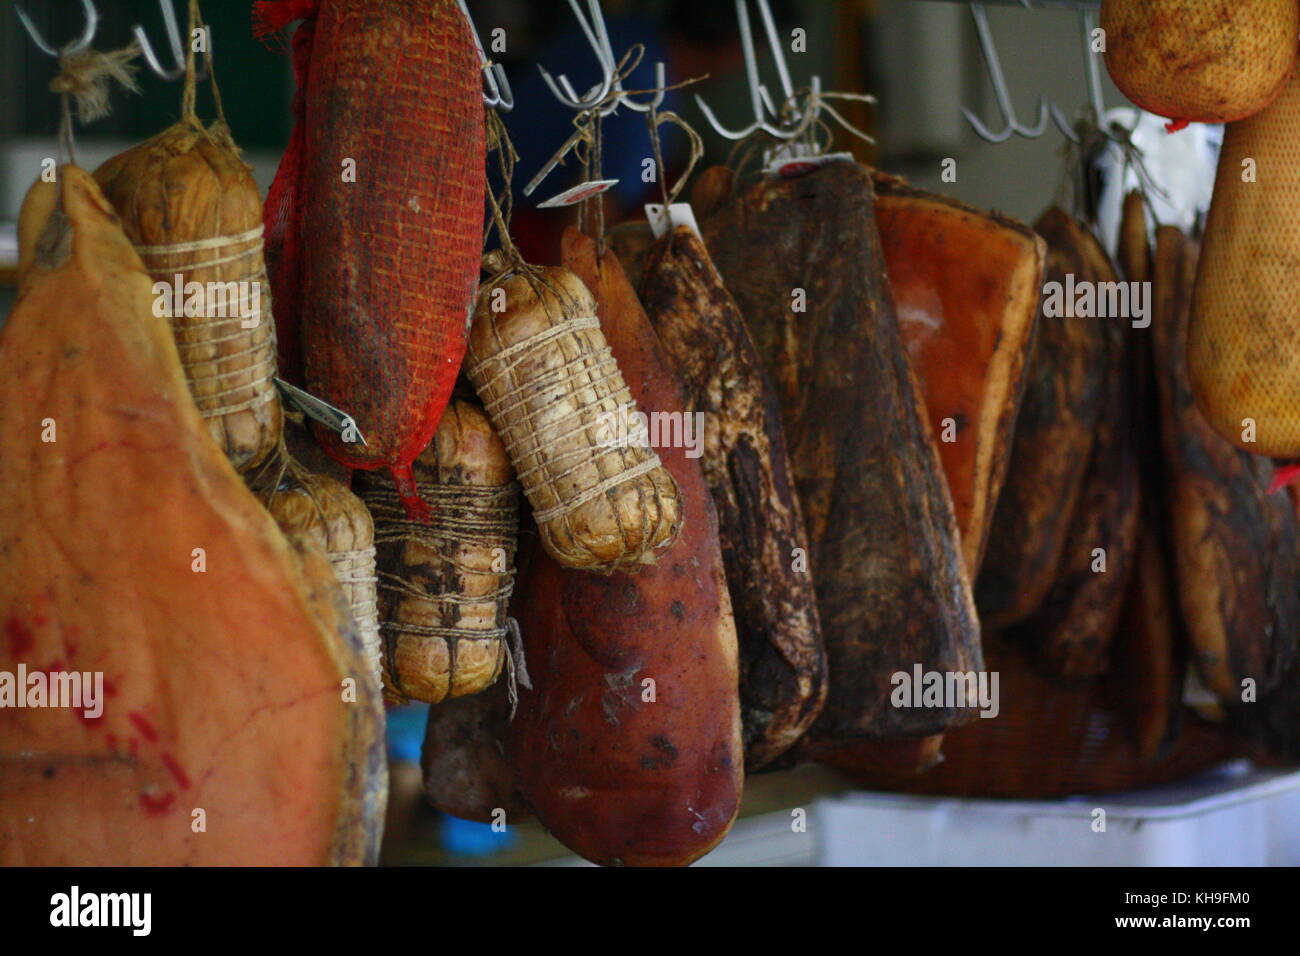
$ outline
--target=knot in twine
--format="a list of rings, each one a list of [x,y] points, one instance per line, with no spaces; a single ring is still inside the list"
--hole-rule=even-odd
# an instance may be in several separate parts
[[[79,122],[86,123],[100,119],[110,114],[108,93],[110,83],[115,81],[131,92],[138,93],[139,89],[134,78],[137,67],[131,62],[140,52],[139,44],[133,42],[120,50],[105,52],[88,49],[78,52],[61,54],[59,59],[60,69],[50,84],[51,92],[70,97],[75,101]]]

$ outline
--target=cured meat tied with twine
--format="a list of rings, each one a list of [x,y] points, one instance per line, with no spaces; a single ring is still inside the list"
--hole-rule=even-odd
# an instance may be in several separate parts
[[[265,214],[286,371],[314,395],[350,413],[366,444],[318,427],[315,436],[332,458],[353,469],[388,468],[410,518],[429,517],[414,487],[411,464],[430,441],[451,393],[464,353],[468,320],[478,279],[485,191],[485,124],[477,50],[469,25],[454,0],[270,0],[255,4],[255,28],[263,35],[303,18],[293,37],[297,124],[271,190]]]
[[[121,218],[122,226],[154,280],[181,294],[164,294],[189,388],[212,436],[238,470],[245,471],[265,461],[276,448],[282,434],[282,413],[275,387],[276,347],[263,251],[260,192],[229,133],[213,82],[220,120],[206,129],[195,114],[194,70],[190,68],[183,98],[181,120],[167,130],[105,162],[95,173],[96,180]]]
[[[511,695],[515,677],[506,638],[510,631],[506,610],[513,587],[519,493],[503,448],[482,410],[467,401],[452,401],[430,445],[416,461],[414,468],[422,499],[433,511],[428,523],[407,518],[401,500],[382,477],[365,473],[357,475],[358,488],[375,519],[385,692],[389,701],[405,703],[412,698],[432,703],[481,691],[495,682],[505,664],[511,667]]]
[[[374,525],[370,514],[360,499],[331,477],[306,473],[295,463],[289,463],[272,490],[261,493],[259,497],[285,534],[307,539],[311,545],[320,548],[328,558],[358,628],[378,689],[380,680],[380,648],[376,586]]]
[[[472,328],[466,370],[506,448],[532,508],[544,548],[562,565],[608,573],[623,567],[654,563],[659,553],[674,542],[681,523],[680,493],[673,478],[662,465],[635,416],[636,406],[602,332],[591,292],[567,269],[525,267],[514,274],[486,284],[481,292]]]

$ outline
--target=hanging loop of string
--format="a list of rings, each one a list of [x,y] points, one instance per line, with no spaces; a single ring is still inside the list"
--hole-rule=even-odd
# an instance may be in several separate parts
[[[671,111],[660,112],[653,106],[646,114],[646,118],[661,195],[665,209],[672,205],[680,194],[703,155],[703,141],[694,128],[677,114]],[[667,185],[665,167],[662,154],[659,131],[659,127],[666,122],[677,126],[686,134],[690,142],[690,153],[686,168],[670,190]]]
[[[203,54],[217,120],[207,132],[220,140],[231,148],[236,149],[224,111],[223,103],[215,74],[210,38],[206,35],[209,28],[202,18],[198,0],[189,0],[188,13],[188,31],[189,39],[186,52],[185,75],[181,106],[181,119],[199,131],[205,131],[196,109],[197,89],[201,71],[197,69],[195,43],[197,31],[203,31],[205,35]]]
[[[813,155],[827,152],[834,139],[833,128],[822,116],[829,116],[844,131],[868,144],[875,144],[875,139],[849,122],[831,103],[835,100],[875,104],[876,98],[869,94],[821,90],[817,84],[794,91],[776,111],[779,126],[786,132],[782,138],[774,136],[760,126],[738,140],[729,155],[728,164],[740,176],[755,158],[774,148],[801,148]]]
[[[1091,106],[1087,106],[1073,128],[1074,136],[1066,139],[1061,148],[1063,163],[1056,193],[1056,203],[1083,221],[1093,222],[1095,210],[1090,209],[1089,182],[1092,166],[1098,156],[1112,144],[1119,149],[1121,155],[1120,176],[1131,169],[1135,172],[1145,204],[1151,209],[1151,195],[1168,200],[1168,195],[1157,182],[1147,166],[1142,151],[1132,140],[1132,131],[1115,122],[1105,128]]]

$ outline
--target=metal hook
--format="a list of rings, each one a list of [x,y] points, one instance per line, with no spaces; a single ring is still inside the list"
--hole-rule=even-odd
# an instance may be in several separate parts
[[[622,78],[617,75],[617,62],[599,0],[591,0],[592,23],[588,25],[575,4],[571,0],[571,4],[589,41],[598,51],[603,63],[608,63],[612,66],[613,80],[611,90],[618,95],[608,104],[599,110],[601,117],[611,115],[621,104],[638,113],[647,113],[661,105],[666,94],[666,71],[664,62],[656,62],[654,90],[650,101],[643,103],[636,102],[623,90]]]
[[[137,24],[131,29],[149,69],[162,79],[169,82],[181,78],[186,72],[186,56],[177,20],[170,0],[158,0],[164,22],[167,39],[175,65],[172,69],[165,67],[155,53],[142,25]],[[207,65],[203,64],[197,69],[196,80],[204,80],[207,76]]]
[[[467,22],[479,56],[485,89],[482,95],[484,104],[491,109],[497,109],[504,114],[513,110],[514,102],[513,93],[504,69],[500,64],[491,62],[487,56],[476,27],[466,4],[466,0],[458,0],[458,4]]]
[[[82,34],[76,41],[61,49],[48,44],[20,5],[15,4],[15,10],[24,28],[36,46],[47,55],[57,57],[64,53],[77,53],[86,50],[90,45],[97,30],[98,14],[91,0],[82,0],[82,5],[86,20],[86,24]]]
[[[551,91],[562,104],[575,111],[586,111],[601,103],[607,96],[614,82],[615,64],[599,38],[593,33],[576,0],[568,1],[598,60],[602,73],[602,80],[584,96],[578,96],[566,76],[562,74],[556,79],[539,64],[538,68]],[[588,6],[594,22],[599,23],[599,29],[603,29],[603,20],[597,0],[588,0]]]
[[[1079,12],[1079,21],[1082,34],[1084,59],[1089,95],[1089,104],[1094,114],[1098,127],[1102,124],[1105,112],[1104,98],[1098,54],[1092,50],[1091,43],[1092,32],[1096,27],[1096,10],[1089,7],[1080,7]],[[1078,144],[1080,139],[1065,115],[1059,108],[1052,104],[1051,109],[1053,121],[1063,135],[1073,143]]]
[[[1009,139],[1013,133],[1028,138],[1038,138],[1045,132],[1049,119],[1049,103],[1040,94],[1038,120],[1033,127],[1026,126],[1016,118],[1000,62],[982,3],[972,2],[969,5],[976,28],[980,45],[997,102],[1006,123],[1005,129],[994,133],[970,110],[963,106],[960,110],[978,136],[991,143],[1000,143]]]
[[[796,113],[785,127],[767,122],[764,112],[765,107],[776,118],[777,112],[766,89],[759,78],[756,53],[746,0],[735,0],[737,16],[754,121],[749,127],[736,131],[723,126],[700,95],[695,94],[695,100],[706,120],[720,136],[732,140],[740,140],[761,129],[777,139],[790,140],[798,134],[803,117]],[[758,0],[759,8],[787,104],[793,99],[793,89],[767,0]],[[820,91],[820,78],[814,75],[811,82],[814,92]]]

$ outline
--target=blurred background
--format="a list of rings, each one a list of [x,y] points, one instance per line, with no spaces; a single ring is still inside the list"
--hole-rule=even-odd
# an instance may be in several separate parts
[[[1053,126],[1036,141],[1017,137],[997,146],[976,138],[958,111],[965,104],[996,127],[998,113],[967,5],[933,0],[771,0],[782,37],[803,30],[807,51],[785,53],[796,88],[818,73],[825,89],[874,93],[878,105],[842,104],[844,114],[878,141],[874,148],[840,132],[837,145],[876,165],[975,204],[1032,220],[1050,200],[1058,185],[1063,139]],[[751,117],[733,0],[605,0],[603,6],[616,56],[638,43],[646,48],[641,64],[624,86],[635,90],[651,85],[654,62],[665,62],[669,84],[706,75],[688,91],[670,91],[662,108],[676,110],[705,137],[705,164],[725,161],[732,145],[712,131],[693,99],[697,91],[732,129],[747,125]],[[559,106],[540,79],[537,64],[568,75],[579,92],[597,80],[598,68],[565,0],[467,0],[489,54],[506,66],[518,103],[505,120],[521,156],[516,189],[528,181],[572,131],[572,114]],[[265,190],[289,135],[293,81],[288,57],[252,37],[248,0],[207,0],[202,9],[211,26],[217,74],[234,134]],[[29,41],[14,12],[14,0],[0,0],[0,230],[0,270],[13,260],[12,227],[22,197],[46,156],[56,156],[59,99],[47,89],[56,64]],[[1033,118],[1041,94],[1072,118],[1087,100],[1082,39],[1074,12],[988,6],[988,17],[1017,113]],[[77,131],[78,161],[89,168],[176,120],[181,84],[163,82],[142,68],[139,96],[116,90],[110,116]],[[610,197],[614,222],[658,197],[658,186],[641,183],[641,161],[652,153],[643,118],[625,110],[606,121],[604,172],[622,181]],[[133,24],[142,24],[157,47],[166,48],[159,0],[95,0],[102,19],[94,44],[101,51],[128,44]],[[525,251],[545,259],[551,236],[570,220],[571,211],[532,212],[535,203],[578,181],[572,159],[517,208]],[[80,0],[28,0],[24,6],[51,44],[63,45],[81,32]],[[686,150],[683,136],[666,127],[663,144],[670,178],[681,172]],[[755,17],[762,76],[771,88],[780,89]],[[940,183],[940,162],[957,159],[957,181]],[[1124,103],[1103,73],[1106,104]],[[206,90],[200,108],[212,116]],[[185,3],[174,2],[183,22]]]

